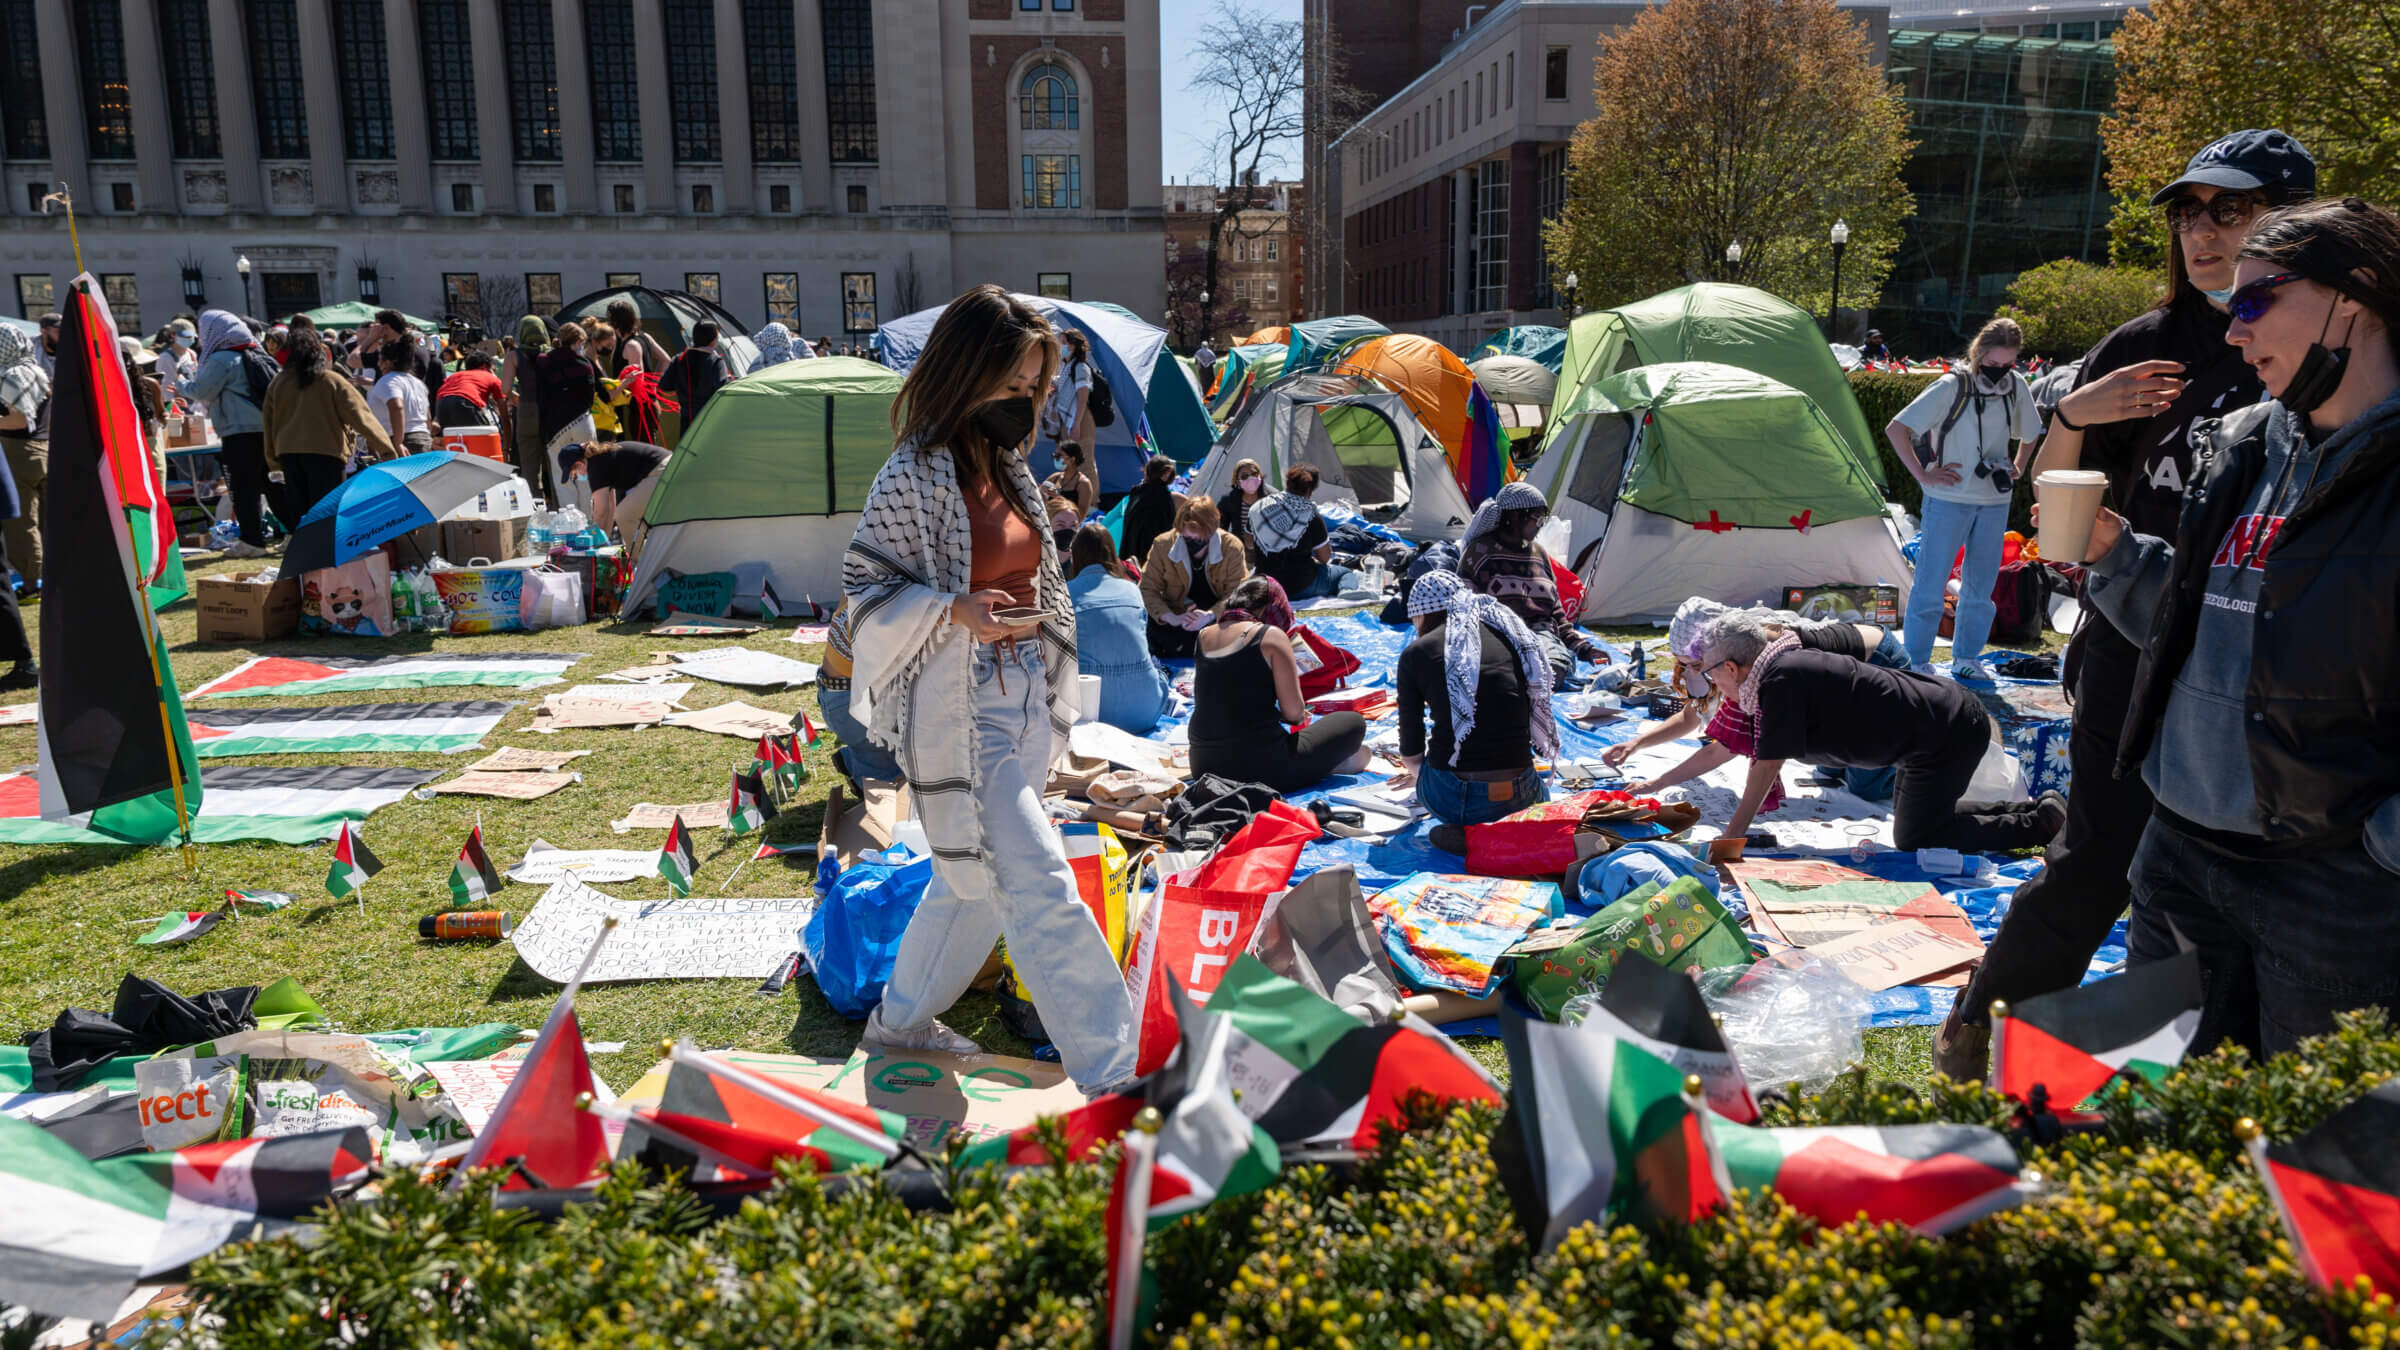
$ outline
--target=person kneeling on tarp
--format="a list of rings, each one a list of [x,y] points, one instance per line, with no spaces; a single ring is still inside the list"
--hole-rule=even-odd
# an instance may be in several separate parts
[[[1829,652],[1806,649],[1794,633],[1777,634],[1756,614],[1736,611],[1714,621],[1701,636],[1701,673],[1724,699],[1737,704],[1754,721],[1755,755],[1740,802],[1710,855],[1717,859],[1740,856],[1743,837],[1787,758],[1843,767],[1897,767],[1892,833],[1897,848],[1946,847],[1964,852],[2039,847],[2054,836],[2065,820],[2065,800],[2055,792],[2025,803],[1960,801],[1993,740],[1990,719],[1975,695],[1950,681],[1886,668]]]
[[[1188,731],[1193,775],[1214,774],[1238,781],[1263,783],[1282,795],[1303,791],[1334,774],[1356,773],[1366,765],[1365,722],[1357,712],[1336,712],[1312,721],[1300,691],[1297,664],[1289,635],[1258,616],[1283,597],[1267,578],[1254,578],[1234,588],[1215,624],[1200,633],[1195,654],[1194,707]]]
[[[1547,787],[1534,762],[1536,752],[1555,755],[1559,738],[1551,710],[1551,670],[1533,635],[1514,614],[1489,596],[1467,590],[1454,572],[1425,573],[1410,590],[1407,607],[1419,634],[1398,658],[1396,675],[1402,762],[1415,776],[1419,800],[1441,824],[1428,833],[1435,847],[1464,854],[1464,826],[1492,821],[1548,798]],[[1424,729],[1428,713],[1433,727],[1429,738]]]

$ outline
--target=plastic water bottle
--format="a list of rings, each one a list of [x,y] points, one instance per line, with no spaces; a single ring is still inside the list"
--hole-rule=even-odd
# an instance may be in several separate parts
[[[545,509],[538,509],[532,514],[528,538],[531,551],[537,554],[547,553],[555,539],[555,514]]]

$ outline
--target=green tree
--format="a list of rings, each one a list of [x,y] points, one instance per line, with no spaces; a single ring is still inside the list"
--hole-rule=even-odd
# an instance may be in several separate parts
[[[2163,294],[2163,281],[2155,267],[2108,267],[2062,258],[2021,273],[2008,287],[2008,300],[1995,315],[2015,320],[2024,329],[2028,351],[2066,360],[2082,353],[2113,329],[2156,303]]]
[[[2320,193],[2357,195],[2385,203],[2400,201],[2400,0],[2153,0],[2148,13],[2130,11],[2116,41],[2118,74],[2116,114],[2101,123],[2116,211],[2112,223],[2112,256],[2120,263],[2154,263],[2163,258],[2167,237],[2160,214],[2147,199],[2178,174],[2193,153],[2230,130],[2279,126],[2299,139],[2318,161]]]
[[[1586,308],[1618,303],[1695,281],[1739,279],[1820,313],[1834,273],[1829,229],[1843,219],[1851,232],[1841,271],[1841,301],[1865,305],[1881,290],[1913,201],[1900,174],[1912,146],[1901,96],[1873,61],[1864,27],[1829,0],[1669,0],[1603,42],[1595,77],[1598,114],[1576,130],[1570,153],[1568,204],[1560,218],[1544,227],[1554,274],[1577,273]],[[1744,253],[1737,269],[1724,256],[1736,241]]]

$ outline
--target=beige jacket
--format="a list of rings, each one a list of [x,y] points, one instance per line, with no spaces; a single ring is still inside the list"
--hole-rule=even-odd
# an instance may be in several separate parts
[[[284,456],[301,454],[347,457],[353,434],[367,438],[374,459],[391,459],[397,452],[387,428],[374,416],[364,395],[344,373],[329,369],[303,388],[288,369],[276,377],[268,389],[263,407],[265,456],[269,469],[279,469]]]
[[[1180,532],[1170,531],[1157,537],[1145,562],[1139,586],[1148,616],[1163,622],[1183,613],[1188,605],[1191,577]],[[1250,575],[1242,543],[1229,532],[1220,529],[1211,543],[1206,564],[1207,576],[1218,598],[1211,612],[1221,611],[1226,597]]]

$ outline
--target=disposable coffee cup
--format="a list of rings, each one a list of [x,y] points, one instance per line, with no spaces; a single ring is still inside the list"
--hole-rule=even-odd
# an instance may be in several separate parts
[[[2044,560],[2068,564],[2084,563],[2093,523],[2105,499],[2108,482],[2107,474],[2089,470],[2048,470],[2035,477],[2035,496],[2042,513],[2038,533],[2039,552]]]

